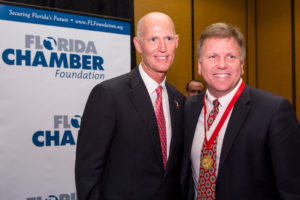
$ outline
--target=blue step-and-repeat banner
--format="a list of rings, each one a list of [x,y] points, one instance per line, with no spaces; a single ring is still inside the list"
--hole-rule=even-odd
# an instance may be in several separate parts
[[[28,7],[0,2],[0,137],[0,199],[13,200],[77,200],[76,195],[74,171],[76,142],[82,114],[88,96],[93,86],[103,81],[130,71],[130,25],[129,21],[77,14],[46,9]]]

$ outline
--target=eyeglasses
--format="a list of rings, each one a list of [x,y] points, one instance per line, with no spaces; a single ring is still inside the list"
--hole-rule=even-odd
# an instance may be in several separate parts
[[[201,93],[201,90],[189,90],[189,92],[194,94],[195,93],[199,93],[197,94]]]

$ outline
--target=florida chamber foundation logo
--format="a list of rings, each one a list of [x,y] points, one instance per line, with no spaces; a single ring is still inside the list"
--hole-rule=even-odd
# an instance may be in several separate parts
[[[55,69],[54,78],[88,79],[96,79],[103,80],[105,77],[103,65],[104,59],[100,56],[99,56],[94,41],[86,41],[75,39],[47,37],[43,38],[38,35],[25,35],[24,39],[25,49],[20,49],[6,48],[2,53],[2,59],[5,64],[12,66],[37,67],[50,68]]]
[[[54,115],[53,118],[54,129],[50,130],[39,130],[35,132],[34,133],[32,137],[32,141],[35,146],[40,147],[61,146],[71,145],[75,145],[75,142],[78,135],[79,127],[80,129],[81,116],[79,115],[70,116],[66,115]]]
[[[72,194],[65,194],[53,195],[49,195],[45,198],[43,198],[42,196],[34,197],[30,197],[25,199],[28,200],[77,200],[76,195],[75,193],[70,193]]]

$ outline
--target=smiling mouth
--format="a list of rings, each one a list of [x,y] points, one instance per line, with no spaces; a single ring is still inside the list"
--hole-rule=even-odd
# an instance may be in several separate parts
[[[214,74],[215,77],[220,77],[221,78],[229,76],[231,74],[227,73],[229,74]]]
[[[167,56],[156,56],[156,58],[160,60],[164,60],[167,59]]]

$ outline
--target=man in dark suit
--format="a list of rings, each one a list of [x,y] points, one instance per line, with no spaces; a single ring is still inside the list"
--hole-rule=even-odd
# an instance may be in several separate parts
[[[185,133],[184,138],[185,146],[182,179],[184,199],[192,200],[196,199],[239,200],[275,200],[279,199],[292,200],[300,199],[300,128],[294,112],[288,100],[265,91],[252,88],[244,84],[242,78],[245,52],[242,33],[236,27],[223,23],[216,23],[207,27],[202,34],[198,42],[198,72],[206,82],[207,90],[196,96],[190,98],[186,101],[184,114],[185,124]]]
[[[183,151],[183,106],[185,97],[166,81],[166,73],[172,64],[178,44],[178,36],[175,32],[174,24],[170,17],[162,13],[154,12],[146,15],[139,20],[137,27],[137,35],[134,39],[135,48],[141,55],[141,64],[129,73],[98,84],[92,91],[88,99],[82,119],[77,145],[75,172],[78,200],[157,200],[180,199],[182,195],[180,183],[180,175]]]

